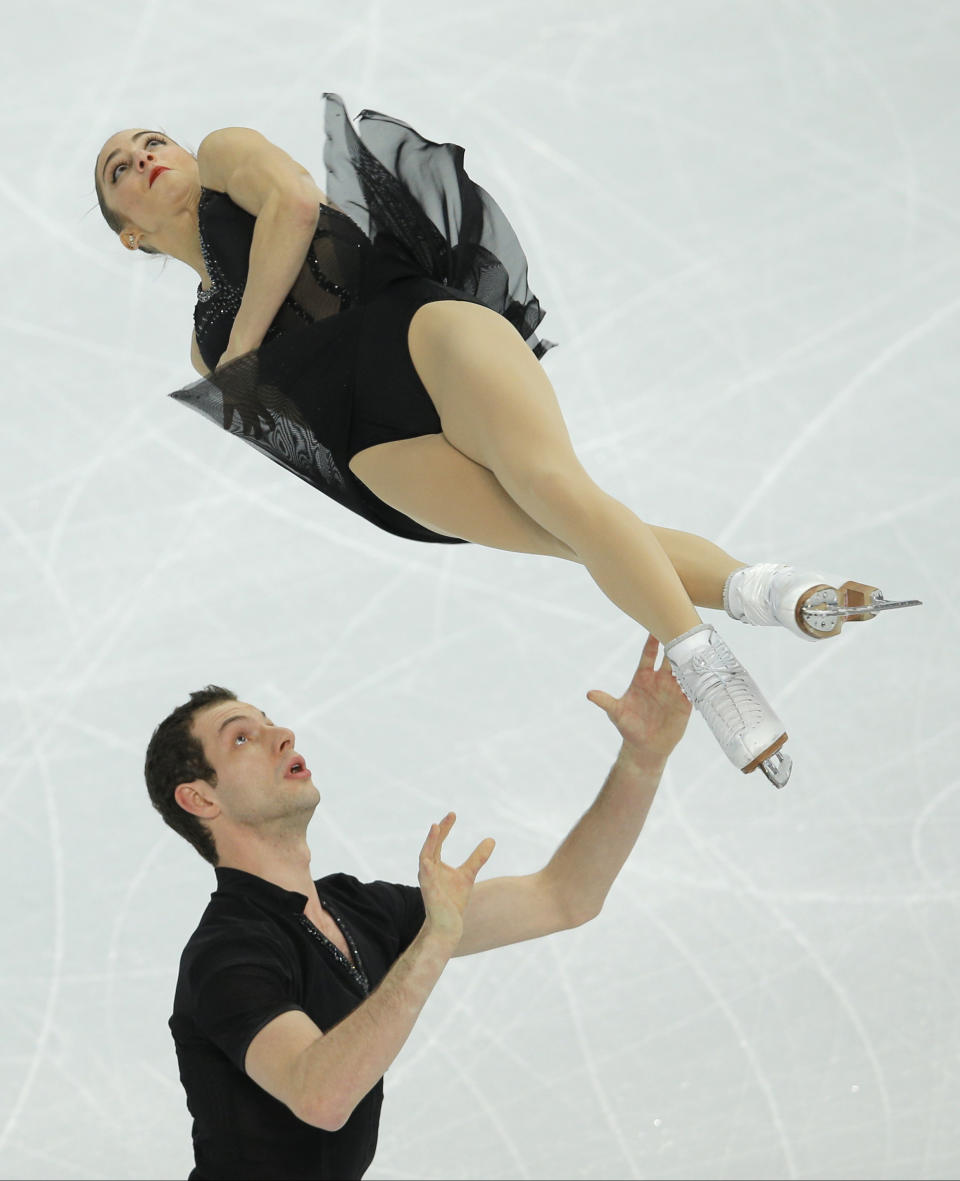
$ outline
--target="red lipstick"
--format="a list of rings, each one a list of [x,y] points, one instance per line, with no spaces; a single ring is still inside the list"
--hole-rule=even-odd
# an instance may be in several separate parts
[[[149,187],[151,187],[159,175],[163,172],[170,170],[164,166],[156,166],[151,172],[149,178]]]

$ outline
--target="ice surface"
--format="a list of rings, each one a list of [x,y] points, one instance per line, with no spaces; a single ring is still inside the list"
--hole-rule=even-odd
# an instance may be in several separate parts
[[[592,798],[616,752],[616,734],[584,692],[625,687],[643,638],[575,566],[486,550],[419,546],[380,534],[163,396],[187,380],[193,273],[121,251],[93,209],[92,165],[102,141],[117,128],[159,125],[192,147],[219,125],[253,125],[322,177],[321,91],[399,116],[433,139],[464,143],[471,175],[498,197],[524,243],[555,351],[546,360],[579,452],[595,479],[649,520],[711,536],[746,561],[791,561],[926,601],[818,646],[726,623],[724,634],[786,719],[796,771],[784,792],[732,771],[697,718],[673,760],[646,832],[598,920],[569,934],[452,964],[389,1076],[374,1178],[946,1178],[958,1175],[960,810],[957,772],[958,368],[960,329],[960,7],[952,0],[545,2],[113,0],[88,5],[39,0],[6,11],[2,49],[3,386],[0,467],[3,741],[1,1174],[26,1178],[184,1177],[191,1165],[188,1120],[166,1024],[179,952],[212,888],[210,869],[149,810],[140,771],[151,727],[193,687],[224,683],[294,728],[325,797],[312,827],[315,870],[412,881],[426,827],[451,807],[460,815],[451,856],[489,833],[500,841],[488,873],[535,870]]]

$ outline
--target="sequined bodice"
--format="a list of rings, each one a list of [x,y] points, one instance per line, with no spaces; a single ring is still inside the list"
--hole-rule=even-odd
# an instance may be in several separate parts
[[[220,191],[204,189],[197,209],[201,248],[211,287],[198,289],[194,321],[200,355],[213,370],[227,345],[246,285],[250,252],[256,219]],[[303,266],[264,339],[268,341],[294,328],[341,313],[362,297],[370,243],[351,219],[331,205],[320,205],[315,235]]]

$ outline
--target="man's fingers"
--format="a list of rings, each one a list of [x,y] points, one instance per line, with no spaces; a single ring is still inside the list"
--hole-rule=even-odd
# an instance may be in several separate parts
[[[629,691],[637,688],[644,674],[654,669],[659,643],[655,636],[650,633],[645,643],[638,666],[632,678]]]
[[[612,707],[616,705],[617,700],[609,694],[603,691],[597,690],[592,690],[587,693],[588,699],[609,714]]]
[[[421,851],[420,857],[439,858],[444,840],[449,833],[456,819],[455,813],[450,812],[438,823],[432,824]]]
[[[656,637],[652,633],[647,636],[642,652],[640,660],[631,680],[630,685],[624,694],[624,698],[632,691],[639,689],[646,673],[653,671],[656,663],[657,653],[660,646]],[[587,695],[588,700],[599,706],[611,717],[611,708],[616,706],[620,700],[600,690],[591,690]]]
[[[455,823],[456,813],[450,812],[438,823],[432,824],[421,853],[421,860],[433,861],[442,866],[441,854],[443,841]],[[494,838],[485,838],[477,847],[460,868],[474,878],[489,858],[495,846]]]
[[[432,824],[420,852],[420,860],[436,856],[437,824]]]
[[[449,812],[442,820],[435,825],[436,831],[436,855],[439,857],[441,853],[443,843],[450,832],[456,819],[455,813]]]
[[[466,871],[474,878],[489,858],[493,851],[496,843],[493,838],[485,838],[476,848],[461,868]]]
[[[642,651],[639,667],[640,669],[653,668],[655,663],[659,642],[651,632],[648,636]]]

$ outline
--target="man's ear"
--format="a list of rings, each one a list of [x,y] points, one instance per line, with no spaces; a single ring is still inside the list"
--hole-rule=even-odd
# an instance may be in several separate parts
[[[191,814],[206,820],[212,819],[220,814],[220,809],[213,796],[211,785],[204,780],[199,779],[186,783],[182,783],[177,786],[174,793],[174,797],[181,808]]]

